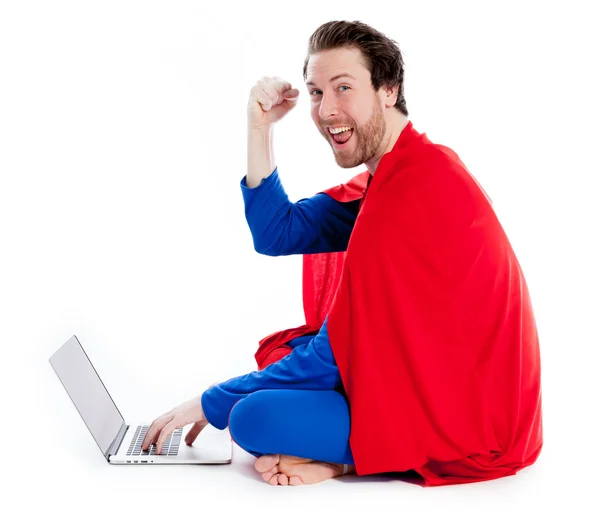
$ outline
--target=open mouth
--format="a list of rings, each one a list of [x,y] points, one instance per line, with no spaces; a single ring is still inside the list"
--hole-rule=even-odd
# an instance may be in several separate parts
[[[328,129],[328,133],[333,143],[337,147],[341,147],[347,144],[353,136],[354,130],[352,127],[351,129],[346,131],[339,134],[332,134]]]

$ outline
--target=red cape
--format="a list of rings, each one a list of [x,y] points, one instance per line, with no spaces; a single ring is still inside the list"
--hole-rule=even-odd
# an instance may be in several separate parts
[[[418,133],[409,121],[392,150],[383,156],[371,181],[367,170],[346,183],[323,191],[341,202],[361,199],[360,209],[346,252],[303,256],[303,295],[306,325],[273,334],[262,340],[255,356],[260,369],[292,351],[284,343],[298,336],[318,332],[327,314],[329,339],[351,407],[350,443],[358,475],[416,470],[428,486],[481,481],[511,475],[537,461],[542,445],[541,379],[538,335],[527,285],[516,256],[487,195],[454,152]]]

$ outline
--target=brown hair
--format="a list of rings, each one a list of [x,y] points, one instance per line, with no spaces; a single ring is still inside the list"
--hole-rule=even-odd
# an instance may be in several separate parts
[[[368,25],[359,21],[331,21],[323,24],[309,37],[308,50],[303,69],[303,75],[305,82],[308,62],[312,54],[325,50],[341,48],[355,48],[359,49],[371,74],[372,87],[377,91],[384,85],[392,87],[398,85],[398,96],[394,107],[407,116],[408,112],[404,95],[404,65],[401,52],[396,42]]]

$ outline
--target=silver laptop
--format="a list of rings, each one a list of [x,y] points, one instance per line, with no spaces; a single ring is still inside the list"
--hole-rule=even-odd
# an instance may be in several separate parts
[[[232,459],[232,440],[228,429],[219,430],[209,425],[200,433],[191,447],[183,441],[192,425],[177,429],[168,438],[163,446],[160,454],[156,454],[156,448],[153,444],[148,451],[141,451],[141,444],[150,425],[127,425],[108,392],[76,336],[73,336],[50,357],[49,361],[106,459],[110,464],[229,464]]]

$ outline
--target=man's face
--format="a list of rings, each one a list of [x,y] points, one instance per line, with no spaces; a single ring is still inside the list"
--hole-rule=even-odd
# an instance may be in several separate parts
[[[386,124],[380,97],[372,87],[370,73],[364,66],[359,49],[339,48],[320,52],[311,56],[307,66],[306,79],[311,105],[311,116],[320,132],[332,147],[337,164],[344,168],[356,167],[370,160],[382,149],[383,139],[386,132]],[[351,138],[341,145],[336,142],[329,130],[330,127],[351,127]],[[355,78],[345,76],[330,80],[341,74],[349,74]]]

